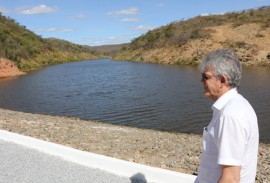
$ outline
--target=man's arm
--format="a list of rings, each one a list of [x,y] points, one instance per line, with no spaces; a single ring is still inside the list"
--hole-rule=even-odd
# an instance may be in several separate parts
[[[240,176],[241,166],[233,166],[221,165],[221,167],[222,173],[218,183],[239,183],[240,181]]]

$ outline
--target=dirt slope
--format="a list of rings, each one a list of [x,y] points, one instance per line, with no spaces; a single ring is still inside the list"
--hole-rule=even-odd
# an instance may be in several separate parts
[[[15,63],[9,60],[2,58],[0,58],[0,78],[10,77],[23,75],[24,73],[25,72],[21,72],[18,68]]]

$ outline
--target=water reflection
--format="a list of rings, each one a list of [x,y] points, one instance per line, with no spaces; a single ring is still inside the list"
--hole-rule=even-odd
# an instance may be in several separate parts
[[[211,101],[202,96],[202,87],[200,81],[200,74],[196,67],[149,64],[142,63],[120,62],[108,60],[98,60],[52,66],[45,69],[22,76],[16,79],[4,80],[0,80],[0,107],[15,110],[28,112],[79,117],[85,119],[94,119],[114,123],[161,130],[197,133],[201,133],[201,129],[208,123],[211,117]],[[240,87],[240,91],[251,103],[257,112],[260,126],[260,131],[262,139],[270,140],[268,133],[270,129],[269,123],[270,117],[268,112],[270,109],[270,87],[268,79],[270,74],[269,68],[244,68],[243,79]]]

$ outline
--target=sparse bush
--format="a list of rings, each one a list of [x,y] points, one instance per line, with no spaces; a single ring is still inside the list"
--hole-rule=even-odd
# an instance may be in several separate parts
[[[265,35],[263,33],[259,32],[254,36],[259,38],[260,37],[264,37]]]
[[[253,47],[244,41],[237,41],[236,43],[235,41],[235,46],[238,48],[249,49]]]
[[[166,38],[169,38],[174,35],[175,29],[172,23],[170,24],[165,28],[164,33]]]

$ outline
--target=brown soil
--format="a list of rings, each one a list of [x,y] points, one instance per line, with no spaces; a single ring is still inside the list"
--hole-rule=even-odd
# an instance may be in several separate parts
[[[25,74],[25,73],[20,71],[15,63],[9,60],[4,58],[0,58],[0,78],[2,78],[18,76]]]

